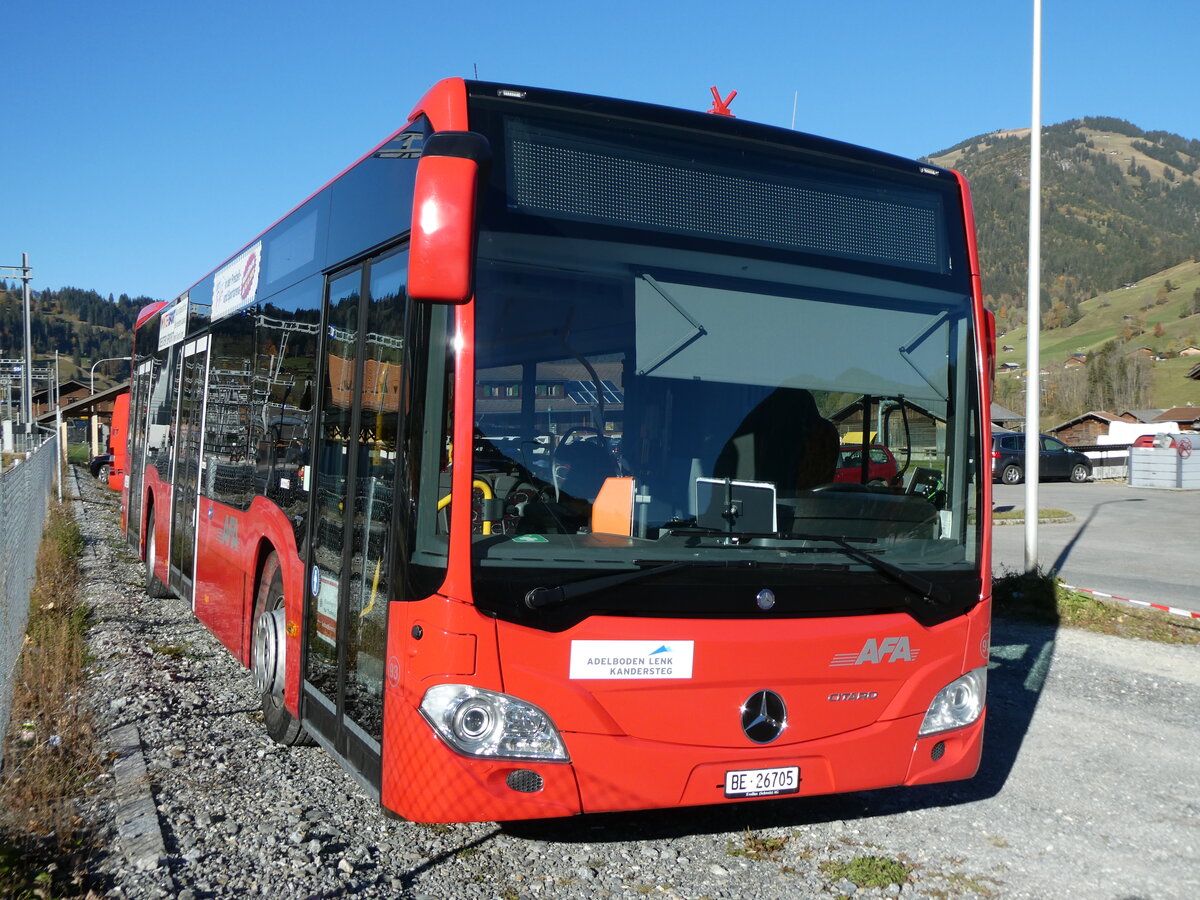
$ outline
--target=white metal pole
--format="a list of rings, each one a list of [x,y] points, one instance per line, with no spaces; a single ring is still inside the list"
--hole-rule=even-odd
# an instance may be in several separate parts
[[[22,253],[22,287],[24,326],[24,341],[22,399],[22,413],[26,433],[30,440],[34,430],[34,421],[32,397],[32,351],[31,328],[31,298],[29,280],[30,272],[28,253]]]
[[[1028,292],[1027,301],[1027,333],[1025,459],[1025,568],[1028,573],[1038,568],[1038,541],[1040,422],[1040,262],[1041,142],[1041,0],[1034,0],[1030,172]]]
[[[90,372],[90,378],[89,397],[92,403],[90,422],[91,450],[91,455],[94,457],[99,454],[98,432],[99,422],[95,406],[94,372],[96,367],[102,360],[97,360],[92,364]]]
[[[55,465],[58,501],[61,506],[63,500],[63,479],[66,468],[65,464],[66,460],[62,409],[59,397],[60,391],[59,356],[57,349],[55,355],[54,380],[55,430],[57,447],[59,451],[55,460]]]

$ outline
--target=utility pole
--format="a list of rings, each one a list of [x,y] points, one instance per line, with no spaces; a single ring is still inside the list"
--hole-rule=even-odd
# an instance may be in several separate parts
[[[1035,572],[1038,567],[1038,516],[1039,512],[1041,383],[1040,374],[1040,339],[1041,193],[1041,110],[1042,0],[1034,0],[1030,178],[1029,251],[1027,298],[1027,351],[1025,465],[1025,567],[1027,572]]]
[[[22,370],[22,398],[21,411],[27,434],[31,434],[33,430],[32,397],[32,359],[30,282],[32,278],[32,271],[28,261],[28,253],[22,253],[22,266],[0,266],[0,276],[21,278],[23,285],[22,289],[24,317],[24,358]]]

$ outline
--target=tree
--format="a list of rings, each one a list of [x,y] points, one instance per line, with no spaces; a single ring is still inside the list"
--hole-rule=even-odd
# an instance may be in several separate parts
[[[1090,359],[1087,368],[1086,400],[1080,412],[1089,409],[1119,409],[1142,408],[1148,405],[1150,396],[1152,363],[1148,357],[1139,353],[1130,353],[1128,345],[1122,342],[1110,342]]]

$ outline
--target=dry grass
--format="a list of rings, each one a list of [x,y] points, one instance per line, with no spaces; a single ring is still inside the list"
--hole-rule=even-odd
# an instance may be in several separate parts
[[[728,841],[726,851],[728,855],[762,861],[776,861],[791,838],[787,836],[765,837],[755,833],[748,828],[741,835],[741,845],[737,846],[732,840]]]
[[[994,611],[999,616],[1054,625],[1064,625],[1096,632],[1162,643],[1200,644],[1200,621],[1193,619],[1094,597],[1086,593],[1070,590],[1055,576],[1038,570],[1034,573],[1005,572],[993,582]]]
[[[4,754],[4,776],[0,784],[0,897],[67,896],[81,892],[80,884],[73,878],[75,854],[83,845],[82,825],[75,812],[74,800],[83,794],[100,769],[93,726],[79,699],[84,678],[87,609],[79,600],[79,561],[84,542],[68,506],[52,506],[39,552],[25,644],[14,674],[12,716]]]

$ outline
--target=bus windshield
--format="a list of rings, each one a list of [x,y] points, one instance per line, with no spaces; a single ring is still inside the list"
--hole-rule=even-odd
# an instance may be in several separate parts
[[[968,285],[937,255],[882,258],[893,251],[864,241],[798,254],[777,245],[805,238],[763,228],[731,240],[732,225],[719,220],[703,238],[679,236],[699,229],[612,205],[600,212],[565,210],[553,200],[520,202],[519,155],[511,137],[531,130],[510,125],[496,168],[508,203],[491,209],[480,240],[476,290],[475,543],[477,602],[500,610],[539,586],[582,585],[608,575],[644,571],[653,577],[616,581],[631,612],[655,613],[654,597],[691,592],[699,582],[774,584],[786,598],[785,609],[816,611],[798,592],[816,578],[837,587],[869,582],[876,599],[859,603],[881,608],[879,558],[890,568],[963,583],[963,604],[976,601],[978,548],[977,389]],[[899,596],[913,589],[885,579]],[[922,197],[909,206],[936,207]]]

